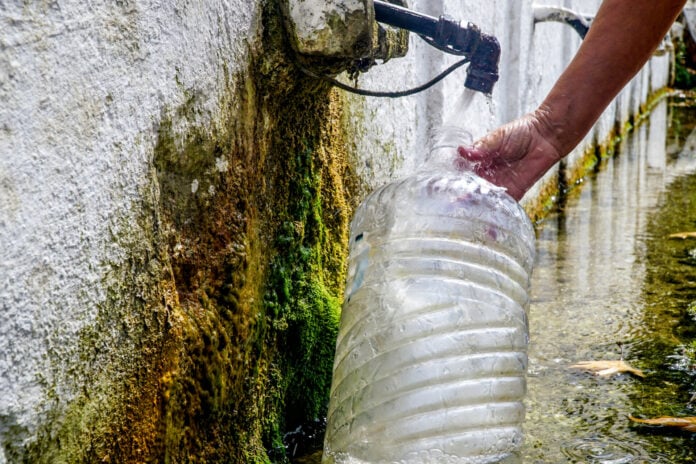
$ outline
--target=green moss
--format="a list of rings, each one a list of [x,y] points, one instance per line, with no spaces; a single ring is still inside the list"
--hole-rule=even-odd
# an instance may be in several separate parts
[[[50,463],[105,462],[146,462],[158,454],[158,418],[162,404],[160,378],[168,367],[174,335],[171,331],[177,305],[169,265],[158,230],[158,219],[155,212],[155,199],[149,189],[142,189],[141,202],[132,208],[139,215],[130,222],[124,219],[111,225],[113,244],[126,252],[112,261],[103,263],[106,272],[100,286],[106,290],[105,299],[99,304],[95,320],[80,330],[78,344],[75,350],[61,343],[54,343],[49,355],[56,358],[49,364],[57,370],[43,375],[43,387],[50,392],[48,396],[50,414],[38,434],[38,439],[22,450],[16,450],[9,458],[14,462]],[[66,390],[76,397],[66,404]],[[68,372],[60,371],[67,361],[71,364]],[[52,382],[61,378],[61,392]]]
[[[316,93],[308,94],[301,88],[287,100],[279,100],[286,115],[297,115],[278,122],[277,132],[271,142],[270,151],[284,154],[281,158],[269,158],[275,164],[268,169],[276,175],[269,184],[274,200],[270,208],[274,213],[271,218],[275,232],[270,249],[272,253],[264,295],[265,325],[263,333],[266,350],[273,346],[275,354],[270,361],[276,372],[276,388],[270,406],[277,423],[264,429],[264,445],[270,450],[277,450],[270,455],[278,461],[282,460],[278,452],[281,434],[304,423],[322,417],[326,412],[344,276],[347,228],[350,213],[346,197],[347,190],[342,182],[347,165],[340,135],[334,129],[341,116],[335,112],[338,101],[325,89],[323,98],[316,98]]]
[[[285,383],[286,423],[291,428],[325,414],[328,401],[328,393],[340,304],[339,289],[328,287],[323,278],[323,264],[331,258],[322,253],[328,246],[320,199],[321,183],[310,149],[295,154],[288,184],[288,193],[293,202],[281,217],[280,234],[276,237],[275,249],[276,253],[271,263],[267,290],[264,299],[266,312],[270,319],[269,342],[275,343],[278,349],[278,360],[286,374]]]
[[[687,48],[682,38],[675,41],[675,52],[674,69],[674,87],[681,89],[693,89],[696,85],[696,72],[687,66],[686,59]]]
[[[174,121],[162,121],[155,160],[168,246],[182,314],[182,345],[167,393],[162,441],[172,463],[189,454],[201,462],[282,462],[286,461],[282,437],[290,429],[325,412],[331,375],[347,240],[349,187],[343,183],[350,175],[341,132],[337,132],[341,104],[325,84],[305,79],[287,59],[288,53],[274,4],[265,5],[262,47],[251,56],[250,72],[230,79],[234,97],[225,107],[234,109],[216,128],[176,134]],[[197,118],[194,98],[172,113],[175,117]],[[220,159],[229,168],[219,173]]]

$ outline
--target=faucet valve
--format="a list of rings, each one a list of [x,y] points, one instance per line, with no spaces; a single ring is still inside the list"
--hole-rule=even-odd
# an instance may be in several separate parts
[[[487,94],[491,94],[493,87],[499,78],[498,72],[498,68],[500,53],[500,46],[496,38],[492,36],[481,34],[481,38],[475,49],[470,57],[470,64],[467,70],[467,76],[464,87]]]
[[[422,39],[432,46],[446,53],[461,56],[461,59],[424,84],[407,90],[381,91],[362,89],[344,83],[329,75],[318,73],[307,68],[299,62],[295,63],[301,71],[311,77],[324,80],[341,89],[364,96],[397,98],[417,93],[429,88],[460,67],[468,63],[467,76],[464,84],[466,88],[489,95],[498,79],[498,64],[500,56],[500,45],[495,37],[482,33],[476,25],[469,23],[465,26],[452,18],[443,15],[437,18],[422,14],[401,6],[380,0],[366,0],[374,5],[374,19],[378,22],[418,34]],[[368,56],[355,60],[349,70],[353,76],[366,71],[373,65],[375,56]]]
[[[415,12],[411,10],[379,0],[374,0],[375,16],[376,21],[411,31],[418,34],[430,45],[444,52],[455,55],[466,56],[470,62],[465,83],[465,87],[488,94],[492,92],[493,87],[498,79],[498,63],[500,55],[500,45],[495,37],[482,33],[478,27],[470,23],[464,28],[460,22],[446,16],[441,16],[437,18]]]

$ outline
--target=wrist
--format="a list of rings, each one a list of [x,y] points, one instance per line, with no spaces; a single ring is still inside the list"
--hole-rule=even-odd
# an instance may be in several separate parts
[[[564,118],[558,118],[545,104],[541,104],[535,111],[531,113],[532,126],[545,147],[543,151],[547,167],[551,167],[563,158],[574,148],[574,144],[567,142],[567,132],[563,124]]]

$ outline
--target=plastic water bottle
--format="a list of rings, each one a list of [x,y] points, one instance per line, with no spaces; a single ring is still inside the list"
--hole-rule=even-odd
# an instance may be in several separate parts
[[[326,434],[323,463],[424,463],[482,463],[519,462],[526,384],[528,332],[527,320],[528,290],[536,240],[532,224],[519,204],[502,190],[469,172],[456,169],[457,145],[462,143],[450,130],[419,172],[378,189],[359,206],[352,222],[348,276],[336,352]]]

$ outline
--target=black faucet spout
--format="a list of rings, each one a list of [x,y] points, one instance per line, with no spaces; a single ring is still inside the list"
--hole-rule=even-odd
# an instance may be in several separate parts
[[[498,72],[499,62],[501,50],[498,40],[494,37],[485,34],[481,34],[480,40],[470,57],[470,63],[467,72],[467,76],[464,87],[487,94],[491,94],[494,86],[499,77]]]

